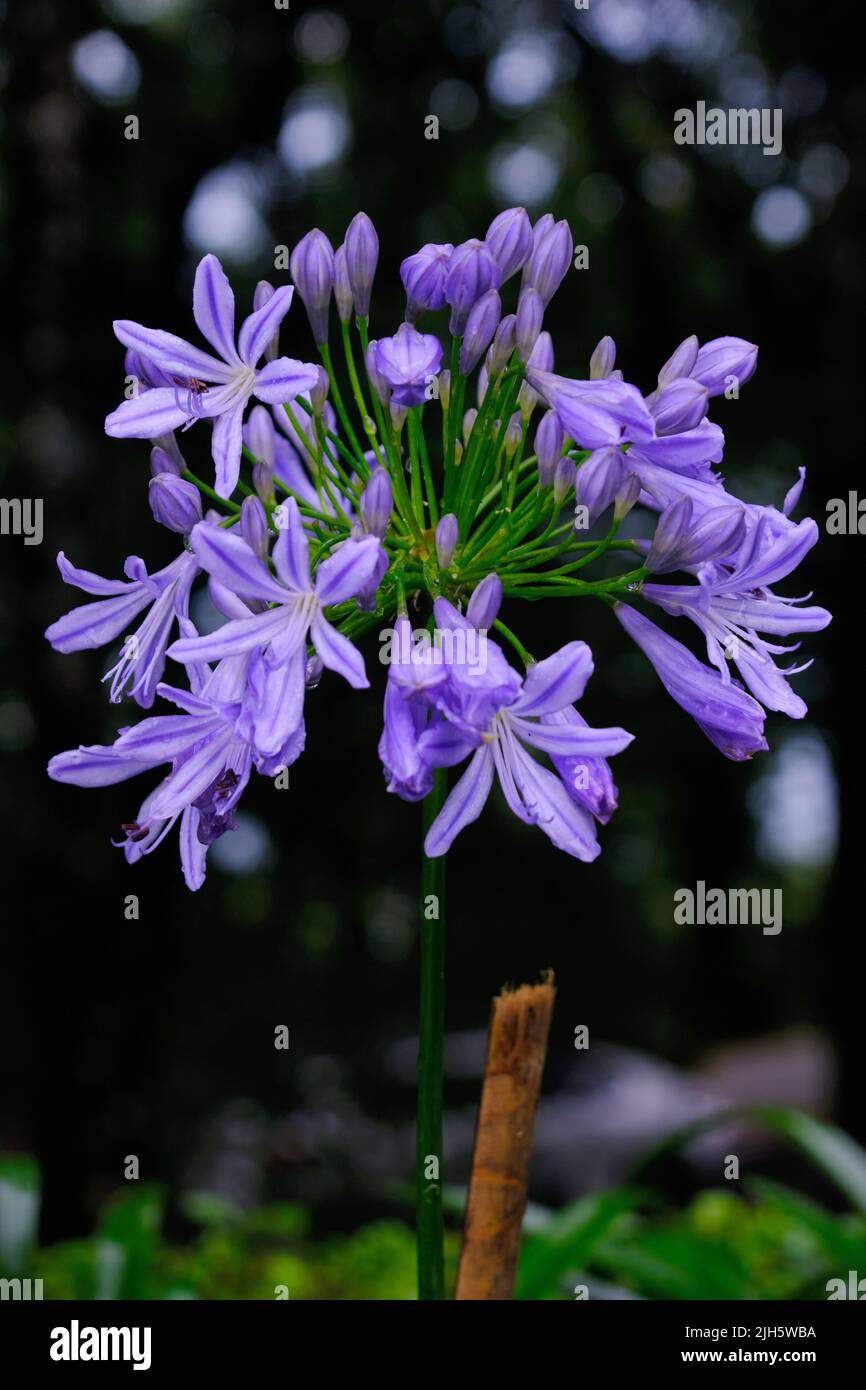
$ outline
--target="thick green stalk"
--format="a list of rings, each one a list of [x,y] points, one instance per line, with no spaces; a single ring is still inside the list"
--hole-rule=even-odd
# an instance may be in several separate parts
[[[442,1188],[443,1110],[444,963],[445,855],[432,860],[422,853],[420,920],[420,997],[416,1155],[418,1295],[421,1300],[441,1300],[445,1297],[444,1272]],[[422,804],[424,837],[444,803],[447,790],[447,770],[436,769],[433,788]]]

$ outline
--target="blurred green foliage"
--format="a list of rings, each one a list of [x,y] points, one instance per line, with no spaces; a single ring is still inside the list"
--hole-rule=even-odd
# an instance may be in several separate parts
[[[790,1110],[760,1111],[761,1119],[796,1144],[853,1204],[854,1211],[835,1213],[781,1185],[757,1178],[745,1179],[742,1191],[709,1189],[679,1209],[647,1186],[634,1186],[586,1196],[556,1212],[532,1205],[527,1212],[515,1297],[527,1300],[627,1296],[651,1299],[824,1299],[829,1281],[866,1268],[866,1152],[834,1129]],[[190,1191],[180,1198],[180,1213],[196,1233],[186,1244],[169,1243],[164,1234],[165,1198],[159,1186],[143,1185],[116,1194],[105,1207],[93,1236],[39,1248],[37,1241],[40,1195],[39,1170],[31,1158],[0,1158],[0,1271],[5,1277],[41,1278],[47,1299],[254,1299],[401,1300],[415,1297],[415,1240],[413,1230],[398,1220],[383,1220],[362,1226],[348,1236],[312,1239],[308,1212],[299,1204],[283,1203],[241,1211],[211,1194]],[[447,1273],[452,1286],[460,1243],[455,1231],[447,1239]],[[695,1129],[672,1135],[667,1147],[680,1147]]]

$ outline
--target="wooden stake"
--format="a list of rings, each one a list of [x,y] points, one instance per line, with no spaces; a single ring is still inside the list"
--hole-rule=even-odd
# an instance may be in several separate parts
[[[555,994],[552,972],[547,972],[540,984],[506,991],[493,1000],[487,1053],[455,1297],[462,1300],[508,1300],[513,1294],[523,1215],[525,1210],[534,1127]]]

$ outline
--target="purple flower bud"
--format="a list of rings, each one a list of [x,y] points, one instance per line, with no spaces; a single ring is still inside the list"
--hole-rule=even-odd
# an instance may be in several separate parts
[[[515,207],[503,211],[495,217],[488,228],[485,240],[500,269],[503,283],[523,267],[532,250],[532,227],[527,213],[523,207]]]
[[[576,467],[574,461],[565,455],[558,462],[555,467],[553,482],[553,495],[555,504],[560,505],[574,485],[576,477]]]
[[[521,292],[518,304],[516,319],[516,343],[519,361],[526,365],[537,341],[542,325],[544,313],[544,306],[540,294],[531,286]]]
[[[690,376],[698,354],[699,342],[696,335],[691,335],[678,346],[658,374],[658,384],[660,388],[677,378]]]
[[[554,472],[561,456],[564,439],[564,431],[554,411],[548,410],[542,417],[536,430],[534,443],[538,462],[539,481],[542,487],[552,485]]]
[[[641,481],[635,473],[629,473],[615,498],[614,511],[614,521],[621,522],[637,503],[641,492]]]
[[[462,424],[462,435],[464,443],[468,444],[468,440],[478,415],[478,410],[474,408],[470,408],[464,414]]]
[[[552,214],[548,212],[542,215],[532,227],[532,242],[530,255],[524,265],[521,281],[521,288],[527,287],[531,282],[529,273],[532,255],[545,237],[555,224],[555,220]]]
[[[240,520],[240,529],[242,537],[263,562],[267,558],[269,537],[267,517],[261,501],[257,496],[247,495],[241,505]]]
[[[716,396],[724,393],[733,378],[736,385],[743,385],[754,373],[757,363],[758,347],[737,337],[722,337],[705,344],[700,348],[690,375],[705,386],[710,396]]]
[[[586,508],[590,524],[594,523],[613,501],[625,481],[625,466],[624,457],[620,449],[612,445],[596,449],[585,459],[578,470],[575,485],[575,496],[577,504]]]
[[[607,379],[614,369],[616,357],[616,346],[614,340],[609,336],[605,336],[598,343],[590,359],[590,380]]]
[[[320,415],[329,394],[330,384],[327,373],[321,365],[316,368],[317,376],[315,385],[310,388],[309,393],[310,403],[315,413]]]
[[[696,380],[685,377],[671,380],[658,390],[648,404],[655,421],[656,434],[664,436],[681,433],[695,428],[707,416],[708,394],[706,388]]]
[[[379,370],[376,357],[378,340],[369,340],[365,355],[365,366],[370,383],[381,404],[388,406],[391,396],[391,389]]]
[[[392,405],[411,407],[422,403],[426,398],[426,390],[438,372],[442,357],[442,347],[437,337],[419,333],[409,322],[402,324],[393,337],[378,340],[376,351],[376,364],[381,375],[394,392]]]
[[[163,474],[171,474],[179,477],[183,470],[181,463],[178,458],[168,452],[160,446],[156,446],[151,450],[150,459],[150,469],[153,477]]]
[[[253,297],[253,310],[257,311],[265,306],[273,296],[275,292],[274,286],[267,281],[263,280],[257,283]],[[279,355],[279,327],[265,349],[264,356],[267,362],[275,360]]]
[[[389,408],[392,424],[398,435],[403,428],[407,416],[409,407],[398,403],[392,398]]]
[[[451,373],[447,369],[439,373],[438,379],[439,387],[439,399],[443,410],[447,410],[450,402],[451,386]]]
[[[273,473],[276,460],[276,432],[272,416],[265,406],[257,405],[252,409],[244,430],[244,441],[255,458],[266,466]]]
[[[400,274],[407,296],[406,320],[413,322],[426,310],[439,310],[445,305],[445,277],[454,248],[452,244],[441,244],[427,243],[413,255],[403,260],[400,269]]]
[[[158,474],[151,479],[148,490],[148,500],[155,520],[173,532],[186,535],[203,519],[200,494],[195,486],[170,472]]]
[[[489,376],[498,377],[506,368],[515,349],[516,343],[516,315],[510,314],[502,318],[494,336],[492,345],[487,357],[486,367]]]
[[[338,313],[341,323],[348,323],[352,315],[354,304],[353,294],[348,274],[345,245],[341,245],[334,254],[334,296]]]
[[[296,246],[290,258],[290,265],[293,281],[306,308],[315,343],[319,345],[326,343],[328,334],[328,313],[331,294],[334,284],[334,253],[330,241],[320,229],[312,229]]]
[[[745,507],[735,503],[708,508],[694,523],[692,500],[683,495],[662,512],[645,563],[647,569],[655,573],[665,573],[698,565],[722,558],[741,546],[745,535],[747,513]]]
[[[367,533],[384,538],[393,506],[393,491],[389,475],[383,467],[376,467],[372,472],[361,497],[360,504],[361,512]]]
[[[379,255],[378,237],[372,222],[365,212],[358,212],[350,223],[345,236],[346,261],[349,279],[358,317],[367,318],[369,314],[371,290]]]
[[[504,450],[506,458],[510,460],[515,453],[521,441],[523,434],[523,421],[521,413],[517,410],[510,418],[504,437]]]
[[[273,482],[273,472],[269,465],[263,462],[257,462],[252,468],[252,482],[256,494],[264,504],[273,504],[275,497]]]
[[[447,570],[451,564],[455,552],[458,539],[458,525],[456,515],[449,513],[440,518],[435,535],[435,544],[438,562],[441,570]]]
[[[459,355],[459,372],[466,376],[473,370],[491,342],[501,316],[501,299],[496,289],[490,289],[473,305],[468,317]]]
[[[567,222],[563,219],[555,224],[534,248],[530,259],[528,271],[528,284],[537,289],[545,306],[549,303],[571,265],[573,250],[573,238]]]
[[[457,246],[451,255],[445,280],[445,298],[452,310],[449,326],[449,330],[454,337],[463,335],[471,308],[490,288],[498,289],[502,280],[501,271],[488,247],[482,242],[474,238]]]
[[[486,576],[476,588],[470,598],[466,611],[466,618],[476,629],[486,631],[492,627],[497,617],[502,600],[503,593],[501,581],[496,573],[492,572]]]
[[[527,363],[527,370],[548,372],[552,370],[554,358],[552,338],[549,332],[543,330],[538,336]],[[517,399],[518,407],[527,421],[539,400],[539,395],[525,379],[520,388]]]

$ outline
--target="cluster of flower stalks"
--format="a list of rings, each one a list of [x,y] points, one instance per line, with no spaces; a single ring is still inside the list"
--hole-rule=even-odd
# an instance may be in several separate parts
[[[578,639],[535,659],[511,609],[525,619],[528,601],[560,600],[565,634],[581,631],[577,599],[599,599],[652,664],[667,692],[726,757],[740,761],[765,748],[765,710],[800,718],[806,709],[776,657],[793,649],[779,640],[826,626],[827,611],[774,593],[818,538],[815,521],[790,519],[803,486],[802,472],[780,509],[738,500],[715,469],[723,458],[723,431],[707,417],[711,397],[736,394],[756,369],[757,347],[737,338],[687,339],[669,356],[649,394],[624,380],[611,338],[601,338],[584,369],[557,374],[544,312],[573,263],[568,223],[514,208],[497,215],[483,240],[423,247],[401,263],[406,318],[392,334],[370,338],[371,295],[379,243],[370,218],[358,212],[337,252],[319,229],[307,233],[291,254],[292,286],[257,285],[251,312],[236,332],[234,295],[217,258],[207,255],[194,276],[193,317],[210,350],[125,319],[113,326],[126,351],[126,399],[105,421],[109,436],[150,440],[149,502],[155,521],[178,535],[179,555],[153,574],[137,556],[126,560],[123,579],[105,579],[58,557],[62,579],[93,597],[48,628],[48,640],[62,653],[124,641],[107,677],[114,702],[128,696],[149,711],[157,695],[175,708],[124,728],[112,746],[86,746],[53,758],[49,774],[58,781],[97,787],[163,769],[119,841],[130,863],[154,849],[179,819],[182,871],[191,889],[203,883],[207,847],[228,829],[252,772],[275,779],[299,757],[305,744],[304,706],[327,669],[357,690],[370,685],[357,639],[374,630],[390,632],[380,754],[388,790],[411,802],[427,796],[437,768],[461,769],[425,840],[426,855],[437,858],[481,812],[495,779],[516,816],[542,830],[556,847],[585,862],[599,854],[596,825],[608,821],[618,801],[608,762],[632,740],[621,727],[590,728],[575,707],[593,670],[592,652]],[[320,361],[311,363],[281,355],[279,342],[295,292],[303,303]],[[706,662],[655,623],[638,603],[696,625],[706,643]],[[200,633],[190,617],[190,594],[201,581],[223,622]],[[207,436],[214,469],[186,459],[185,432]],[[617,538],[622,521],[635,508],[627,539]],[[163,682],[167,656],[176,682]]]

